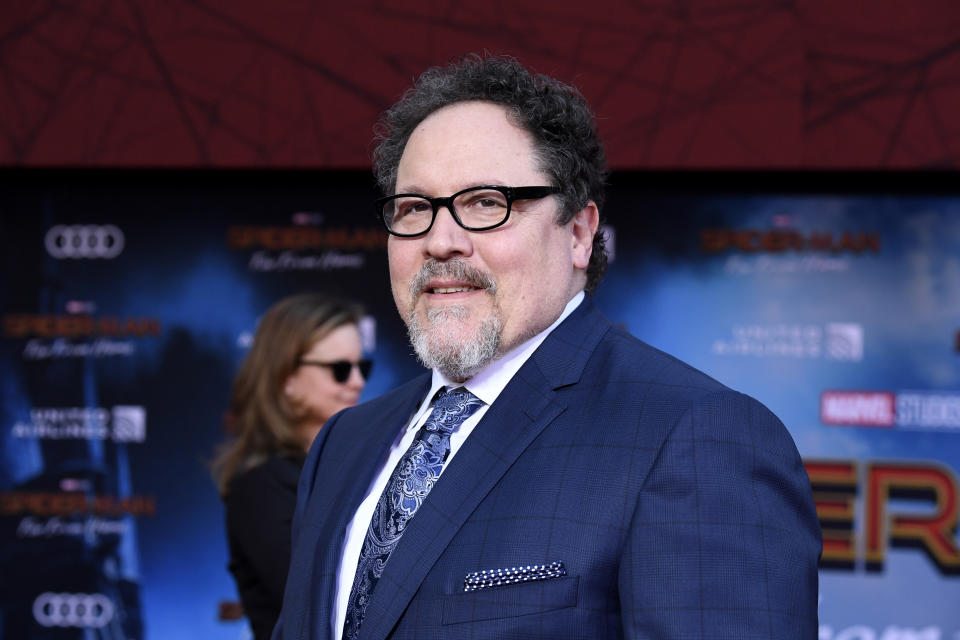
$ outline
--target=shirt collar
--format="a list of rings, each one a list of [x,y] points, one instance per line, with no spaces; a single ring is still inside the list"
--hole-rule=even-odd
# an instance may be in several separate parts
[[[459,383],[452,381],[435,369],[433,369],[431,387],[426,397],[428,401],[422,409],[426,409],[430,402],[440,388],[454,388],[462,385],[488,406],[493,403],[519,369],[553,330],[581,304],[585,297],[584,291],[580,291],[568,302],[560,316],[546,329],[515,347],[501,357],[493,361],[464,383]],[[416,419],[410,426],[416,423]]]

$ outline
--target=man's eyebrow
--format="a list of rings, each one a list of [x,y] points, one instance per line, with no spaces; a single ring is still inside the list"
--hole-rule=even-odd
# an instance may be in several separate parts
[[[483,186],[507,186],[508,183],[499,179],[494,180],[473,180],[468,183],[463,184],[455,188],[448,193],[440,194],[430,194],[429,190],[421,186],[415,184],[407,185],[402,188],[395,188],[395,194],[406,193],[414,193],[418,194],[445,197],[466,189]]]
[[[401,188],[397,187],[393,190],[396,194],[405,193],[413,193],[427,195],[427,190],[420,186],[415,184]]]

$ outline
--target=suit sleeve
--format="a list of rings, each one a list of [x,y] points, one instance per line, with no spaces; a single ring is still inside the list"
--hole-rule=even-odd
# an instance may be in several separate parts
[[[817,563],[822,544],[809,481],[793,441],[783,424],[761,404],[742,394],[724,390],[702,398],[676,422],[643,484],[632,519],[618,575],[625,638],[817,638]]]

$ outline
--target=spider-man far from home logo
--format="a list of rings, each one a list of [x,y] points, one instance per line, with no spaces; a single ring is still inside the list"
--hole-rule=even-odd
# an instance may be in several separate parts
[[[17,313],[3,316],[3,338],[16,340],[25,339],[22,354],[23,360],[51,360],[67,358],[133,356],[136,351],[135,340],[160,336],[163,332],[159,318],[147,317],[96,316],[87,313],[67,314],[41,314]]]
[[[700,248],[702,253],[720,253],[730,251],[746,253],[768,252],[766,253],[800,252],[853,253],[879,253],[881,249],[881,237],[878,232],[845,230],[839,231],[820,231],[804,232],[792,229],[714,229],[701,229],[700,238]]]
[[[699,248],[701,253],[713,256],[725,256],[724,272],[729,275],[741,277],[774,274],[788,276],[802,276],[806,274],[846,272],[852,268],[856,257],[880,254],[882,245],[880,232],[847,229],[802,231],[785,226],[781,228],[760,229],[712,228],[701,229],[699,237]]]
[[[358,269],[365,266],[367,253],[386,250],[387,235],[381,227],[371,225],[363,227],[325,226],[321,214],[293,213],[291,226],[232,226],[227,229],[227,245],[231,250],[240,251],[252,250],[248,264],[248,270],[259,272],[311,271],[325,271],[343,269]]]
[[[917,463],[875,461],[863,464],[850,460],[807,460],[803,462],[810,478],[823,537],[822,566],[828,568],[853,569],[861,561],[867,570],[878,571],[883,569],[889,545],[919,549],[926,554],[943,574],[960,576],[960,549],[956,539],[960,494],[957,479],[951,470],[935,462]],[[892,500],[911,500],[933,505],[932,514],[927,508],[918,513],[916,509],[898,512],[889,507]],[[859,495],[863,501],[863,521],[860,527],[855,527],[855,503]],[[862,538],[859,545],[855,533],[859,528]]]
[[[700,252],[705,253],[721,253],[727,251],[736,251],[744,253],[782,253],[788,251],[819,251],[829,253],[880,253],[880,234],[875,231],[814,231],[806,232],[793,229],[700,229]]]

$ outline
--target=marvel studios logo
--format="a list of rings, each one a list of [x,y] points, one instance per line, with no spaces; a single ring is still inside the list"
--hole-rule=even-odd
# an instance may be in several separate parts
[[[820,403],[820,420],[826,425],[954,431],[960,431],[960,394],[927,391],[916,392],[830,390],[822,392]]]
[[[82,407],[35,408],[31,410],[29,421],[17,421],[11,430],[14,437],[50,440],[111,440],[118,443],[135,442],[143,442],[146,438],[146,409],[141,406],[119,405],[110,409]]]

